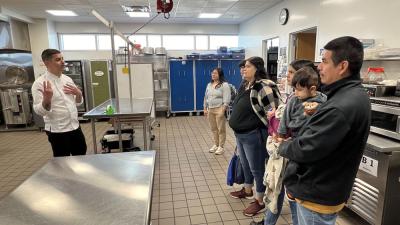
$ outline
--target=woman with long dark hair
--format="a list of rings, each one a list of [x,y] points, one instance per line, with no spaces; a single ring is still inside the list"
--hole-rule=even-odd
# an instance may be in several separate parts
[[[282,186],[281,192],[278,197],[277,204],[277,213],[275,214],[270,211],[271,210],[266,210],[265,215],[263,220],[259,222],[253,222],[249,225],[275,225],[281,213],[285,195],[285,189],[283,185]],[[291,62],[288,67],[287,76],[287,84],[290,85],[290,90],[291,90],[295,87],[292,87],[292,80],[295,73],[299,70],[303,68],[310,67],[318,74],[318,70],[312,61],[308,60],[299,59]],[[289,205],[291,212],[293,225],[297,225],[298,224],[296,204],[295,200],[289,200]],[[287,98],[286,101],[287,103],[294,96],[294,92],[290,91]]]
[[[207,87],[205,92],[204,103],[204,115],[208,117],[208,120],[213,134],[214,144],[209,150],[210,153],[214,153],[217,155],[223,154],[224,150],[224,146],[226,138],[226,125],[225,112],[230,102],[231,96],[229,84],[225,80],[223,70],[220,68],[215,68],[211,74],[211,80]]]
[[[243,77],[244,81],[239,89],[239,93],[235,99],[231,116],[229,122],[229,124],[233,130],[236,137],[237,147],[244,172],[245,178],[244,187],[240,190],[229,193],[234,198],[253,198],[253,192],[252,188],[255,180],[256,186],[255,200],[242,212],[247,216],[253,216],[263,210],[265,206],[263,202],[263,198],[266,187],[263,183],[263,177],[265,170],[265,161],[268,157],[266,149],[267,129],[268,124],[267,119],[268,114],[272,114],[274,110],[279,104],[279,91],[277,85],[272,81],[267,79],[267,74],[264,67],[264,60],[259,57],[251,57],[245,61]]]

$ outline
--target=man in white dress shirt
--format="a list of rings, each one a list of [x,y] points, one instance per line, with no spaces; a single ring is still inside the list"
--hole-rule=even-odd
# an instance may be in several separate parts
[[[45,124],[45,130],[52,148],[54,157],[76,155],[85,155],[87,148],[85,138],[79,125],[77,107],[83,103],[82,93],[70,77],[62,74],[65,66],[64,60],[61,52],[55,49],[47,49],[42,52],[41,57],[47,69],[46,73],[37,78],[33,84],[32,89],[34,111],[39,115],[43,116]]]

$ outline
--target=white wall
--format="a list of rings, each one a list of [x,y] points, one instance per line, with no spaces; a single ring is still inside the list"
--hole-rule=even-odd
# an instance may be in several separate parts
[[[339,36],[350,35],[359,38],[373,38],[389,47],[400,47],[398,24],[400,20],[400,0],[384,0],[380,1],[372,0],[286,0],[267,10],[246,22],[240,24],[239,41],[239,45],[246,47],[246,56],[262,56],[262,40],[278,36],[280,39],[280,47],[284,47],[288,46],[289,38],[289,33],[317,26],[317,52],[330,40]],[[279,24],[278,19],[279,13],[282,8],[288,8],[289,12],[289,20],[287,24],[283,26]]]
[[[239,34],[239,25],[197,24],[152,24],[150,23],[140,30],[138,34]],[[80,23],[60,22],[56,22],[56,31],[60,33],[110,33],[110,30],[106,26],[99,22],[97,23]],[[143,24],[132,24],[122,23],[120,24],[116,24],[115,26],[120,32],[129,34],[133,32]]]
[[[47,21],[48,36],[49,48],[59,49],[58,38],[57,32],[55,27],[55,23],[52,21]]]
[[[33,68],[34,68],[35,78],[42,74],[46,71],[46,69],[44,65],[41,61],[41,54],[43,50],[49,48],[49,36],[47,24],[47,20],[41,19],[36,19],[33,23],[28,25],[29,30],[30,42],[32,54]]]
[[[225,34],[238,35],[239,31],[239,25],[230,25],[196,24],[148,24],[137,33],[140,34]],[[56,32],[61,33],[110,33],[110,30],[101,23],[78,23],[56,22]],[[111,51],[63,51],[64,58],[67,60],[80,59],[112,59]],[[138,28],[143,24],[116,24],[116,27],[120,32],[129,34]],[[168,56],[173,57],[181,57],[195,51],[191,50],[189,51],[168,51]],[[206,53],[211,51],[197,51],[195,52]]]

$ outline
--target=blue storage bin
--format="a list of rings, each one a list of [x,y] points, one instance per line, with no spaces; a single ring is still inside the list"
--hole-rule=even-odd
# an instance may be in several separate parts
[[[200,54],[200,59],[215,59],[216,57],[216,55],[214,54]]]
[[[199,59],[200,54],[190,54],[186,55],[186,58],[189,59]]]
[[[220,53],[216,55],[217,59],[228,59],[232,58],[232,54],[228,53]]]
[[[233,48],[229,48],[229,52],[234,53],[245,53],[245,49],[241,47],[231,47]]]
[[[228,52],[228,48],[225,46],[221,46],[217,49],[217,53],[227,53]]]
[[[232,58],[235,59],[245,59],[245,54],[243,53],[232,53]]]

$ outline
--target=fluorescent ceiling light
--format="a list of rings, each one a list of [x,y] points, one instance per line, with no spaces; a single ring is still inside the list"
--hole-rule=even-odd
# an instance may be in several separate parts
[[[150,13],[148,12],[126,12],[127,15],[131,17],[150,17]]]
[[[46,12],[55,16],[77,16],[77,14],[72,11],[68,10],[46,10]]]
[[[122,5],[123,10],[128,16],[133,17],[150,17],[150,10],[148,6],[126,6]]]
[[[200,14],[199,14],[198,18],[217,18],[221,16],[221,14],[217,13],[202,13]]]

